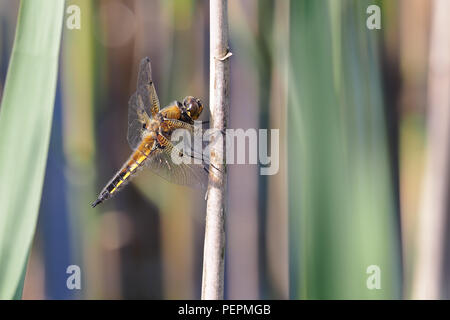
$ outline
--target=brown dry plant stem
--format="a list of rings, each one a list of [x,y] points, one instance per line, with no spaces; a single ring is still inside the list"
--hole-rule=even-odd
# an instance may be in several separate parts
[[[211,148],[210,160],[213,168],[218,170],[210,170],[207,198],[207,205],[203,265],[202,288],[201,298],[205,300],[212,300],[223,299],[224,285],[225,232],[226,174],[225,159],[222,159],[224,152],[214,152],[214,148]],[[228,46],[227,0],[210,0],[210,99],[211,127],[222,133],[226,128],[229,105],[229,59],[231,55]]]

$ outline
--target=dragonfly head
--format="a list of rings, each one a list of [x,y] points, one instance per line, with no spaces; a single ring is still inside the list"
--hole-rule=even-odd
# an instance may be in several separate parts
[[[187,96],[183,101],[183,104],[186,109],[186,113],[188,114],[191,119],[196,120],[200,115],[203,109],[203,106],[200,100],[191,96]]]

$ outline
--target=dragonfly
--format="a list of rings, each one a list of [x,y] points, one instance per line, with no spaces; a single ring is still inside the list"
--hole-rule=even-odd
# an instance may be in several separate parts
[[[194,121],[198,119],[202,112],[203,105],[200,99],[190,96],[185,97],[183,102],[175,101],[161,109],[159,101],[152,78],[150,59],[147,57],[141,60],[138,73],[137,90],[131,97],[128,104],[128,143],[133,151],[121,168],[106,185],[92,204],[92,208],[109,199],[125,186],[140,169],[147,167],[156,174],[171,182],[196,188],[205,189],[207,182],[209,171],[207,155],[200,154],[194,150],[187,152],[172,143],[171,136],[176,129],[184,130],[192,134],[199,134],[199,127],[194,125]],[[180,157],[188,157],[203,160],[199,163],[191,161],[174,162],[172,157],[173,151]]]

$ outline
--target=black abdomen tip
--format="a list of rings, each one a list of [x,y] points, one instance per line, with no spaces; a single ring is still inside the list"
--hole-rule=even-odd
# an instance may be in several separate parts
[[[95,207],[103,201],[99,199],[96,199],[91,205],[93,209]]]

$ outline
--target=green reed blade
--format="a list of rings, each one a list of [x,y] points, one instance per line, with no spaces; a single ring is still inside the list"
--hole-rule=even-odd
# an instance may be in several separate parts
[[[9,299],[20,297],[26,263],[35,230],[46,166],[58,70],[58,62],[64,5],[64,1],[40,0],[23,0],[20,6],[16,34],[0,111],[0,299]]]

